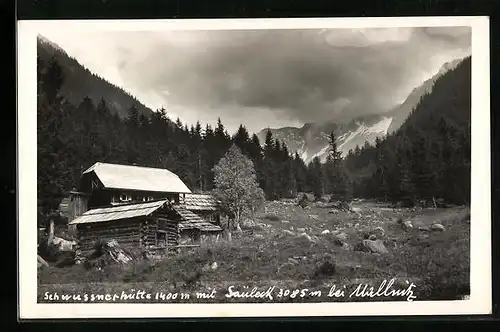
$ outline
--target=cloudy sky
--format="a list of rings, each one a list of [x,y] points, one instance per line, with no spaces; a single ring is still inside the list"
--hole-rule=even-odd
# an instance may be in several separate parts
[[[142,102],[154,110],[164,105],[172,118],[179,116],[184,122],[193,123],[197,121],[215,124],[218,116],[230,131],[234,131],[239,123],[244,123],[250,131],[258,131],[267,127],[300,126],[304,123],[330,120],[345,121],[360,115],[387,111],[404,100],[411,90],[436,73],[444,62],[469,55],[471,50],[471,29],[462,27],[412,28],[333,29],[285,30],[135,31],[110,31],[67,33],[59,25],[39,32],[56,43],[92,71],[136,96]]]

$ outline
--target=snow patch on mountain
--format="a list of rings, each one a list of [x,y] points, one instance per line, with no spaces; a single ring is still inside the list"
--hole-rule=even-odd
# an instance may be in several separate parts
[[[285,142],[292,153],[297,152],[300,157],[307,163],[311,162],[315,157],[319,158],[321,162],[325,162],[329,152],[329,134],[333,131],[336,137],[339,150],[344,157],[351,149],[355,149],[357,146],[362,147],[367,141],[372,145],[377,137],[381,138],[387,134],[393,118],[386,116],[379,116],[381,117],[369,120],[365,119],[359,119],[348,125],[340,126],[333,124],[327,124],[323,127],[305,126],[302,128],[293,128],[271,129],[273,137]],[[266,131],[262,131],[259,135],[261,140],[265,135]]]
[[[317,153],[311,156],[310,160],[314,159],[315,157],[319,157],[322,162],[324,162],[326,159],[328,155],[329,145],[327,145],[323,148]]]
[[[338,146],[342,153],[344,157],[350,149],[354,149],[358,145],[362,146],[366,140],[372,145],[377,137],[382,137],[386,135],[391,124],[393,119],[392,117],[383,117],[380,121],[370,126],[358,123],[358,128],[354,131],[347,133],[341,136],[350,135],[345,139],[339,137],[339,141],[343,142]]]
[[[381,138],[396,131],[406,119],[410,113],[416,106],[423,95],[432,91],[433,85],[437,78],[450,70],[454,69],[463,59],[457,59],[443,65],[438,72],[413,90],[408,96],[402,104],[397,105],[392,109],[382,114],[367,115],[356,118],[349,123],[338,124],[333,121],[318,123],[307,123],[302,128],[287,127],[283,128],[271,129],[274,138],[284,142],[292,153],[297,152],[300,157],[307,163],[311,162],[313,158],[318,157],[323,163],[328,155],[329,139],[329,134],[333,132],[337,140],[337,146],[343,157],[346,156],[349,150],[364,146],[367,142],[373,146],[377,138]],[[258,135],[262,143],[268,130],[263,130]]]

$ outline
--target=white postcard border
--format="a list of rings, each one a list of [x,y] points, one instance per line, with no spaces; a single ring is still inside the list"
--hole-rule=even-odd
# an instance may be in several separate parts
[[[36,89],[36,35],[50,21],[18,21],[18,108],[17,113],[18,147],[18,228],[19,317],[23,319],[50,318],[143,318],[169,317],[250,317],[333,316],[487,314],[491,313],[491,240],[490,113],[489,62],[489,17],[462,16],[457,17],[334,18],[292,19],[219,19],[185,20],[101,20],[61,21],[60,28],[70,32],[97,30],[171,30],[266,29],[345,28],[459,26],[472,26],[472,56],[471,185],[471,299],[458,301],[390,302],[280,304],[276,303],[256,304],[50,304],[37,304],[36,224],[37,218],[37,184]]]

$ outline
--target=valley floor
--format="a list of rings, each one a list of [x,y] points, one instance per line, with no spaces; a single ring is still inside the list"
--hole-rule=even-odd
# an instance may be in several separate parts
[[[64,268],[42,267],[38,273],[38,302],[49,302],[48,295],[57,293],[81,295],[75,298],[55,299],[56,302],[98,302],[103,300],[98,294],[119,294],[110,301],[119,302],[132,295],[136,302],[270,302],[296,302],[355,301],[405,301],[413,294],[412,300],[447,300],[460,299],[469,294],[470,219],[468,207],[458,207],[439,209],[395,209],[376,202],[358,200],[353,202],[351,211],[337,210],[327,203],[312,203],[304,209],[292,201],[266,202],[265,209],[252,220],[245,221],[242,226],[243,234],[234,234],[231,243],[222,242],[211,246],[204,246],[159,260],[140,260],[124,266],[109,265],[102,270],[87,270],[81,265]],[[399,293],[392,293],[384,282],[393,278],[396,282],[390,288],[408,291]],[[252,297],[243,297],[243,292],[251,292],[254,287],[263,292],[260,298],[254,289]],[[430,226],[437,223],[444,227],[440,230],[430,230]],[[410,221],[413,227],[404,227],[405,221]],[[411,292],[407,289],[411,283],[415,284]],[[151,294],[151,299],[145,299],[143,294]],[[365,291],[356,292],[359,284]]]

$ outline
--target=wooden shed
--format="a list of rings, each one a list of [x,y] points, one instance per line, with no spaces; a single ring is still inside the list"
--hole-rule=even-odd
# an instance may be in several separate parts
[[[87,255],[93,248],[96,241],[107,239],[115,239],[123,248],[134,249],[174,249],[189,245],[200,245],[203,235],[216,237],[222,230],[219,226],[211,224],[195,214],[178,205],[172,204],[169,199],[101,208],[91,209],[69,223],[75,225],[77,230],[76,234],[78,246],[83,256]],[[181,244],[181,234],[190,239],[189,243]]]
[[[222,230],[220,226],[207,221],[194,212],[187,209],[183,206],[174,206],[175,212],[179,215],[182,220],[179,225],[180,235],[180,242],[182,245],[187,244],[200,244],[206,242],[218,240]]]
[[[191,211],[195,213],[205,219],[215,224],[220,226],[221,222],[220,217],[220,210],[221,202],[212,195],[208,194],[186,194],[184,197],[183,205],[186,209]]]
[[[74,191],[70,191],[69,196],[62,199],[59,205],[59,211],[61,215],[66,218],[70,222],[87,211],[88,205],[89,195],[85,193]]]

